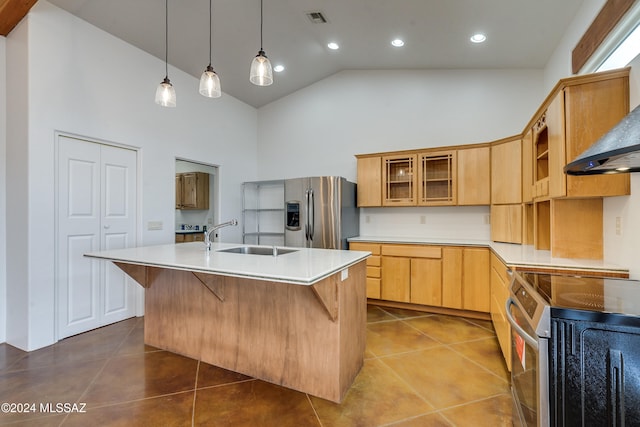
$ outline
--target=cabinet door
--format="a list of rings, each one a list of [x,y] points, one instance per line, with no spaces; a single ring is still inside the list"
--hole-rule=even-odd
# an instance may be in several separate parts
[[[463,305],[462,286],[462,273],[463,253],[462,248],[448,247],[444,247],[442,251],[443,277],[442,284],[442,306],[447,308],[462,309]]]
[[[491,147],[491,204],[506,204],[521,203],[522,197],[521,164],[522,158],[521,143],[521,139],[515,139],[510,141],[495,145]]]
[[[617,78],[568,87],[565,91],[566,149],[565,163],[571,162],[624,117],[629,111],[628,83],[626,78]],[[565,176],[567,196],[574,197],[613,196],[630,194],[630,179],[629,174],[606,174],[589,176]],[[583,125],[588,122],[588,126]]]
[[[490,190],[490,147],[479,147],[477,148],[463,149],[457,151],[457,205],[489,205],[491,197]]]
[[[383,170],[383,187],[382,202],[383,206],[409,206],[416,205],[416,181],[417,177],[416,170],[416,155],[392,155],[392,156],[382,156]]]
[[[377,207],[382,206],[382,157],[366,157],[357,159],[357,205],[360,207]]]
[[[393,257],[383,256],[381,262],[382,265],[381,270],[381,299],[391,301],[406,302],[410,302],[410,286],[411,264],[411,259],[403,257]]]
[[[194,173],[185,173],[181,174],[182,190],[182,200],[181,204],[182,208],[188,208],[195,209],[197,206],[197,175]]]
[[[410,264],[411,272],[410,301],[413,303],[434,306],[442,306],[442,263],[441,259],[418,258],[412,258]]]
[[[548,159],[548,165],[549,187],[548,192],[549,197],[562,197],[566,195],[566,176],[563,169],[566,164],[565,143],[565,128],[564,99],[564,90],[559,92],[552,101],[547,109],[546,118],[546,122],[548,130],[548,148],[549,152]],[[545,197],[545,194],[540,195]]]
[[[182,207],[182,175],[180,174],[176,174],[175,179],[175,208],[177,209],[181,209]]]
[[[501,260],[492,253],[490,257],[491,267],[490,279],[491,293],[491,301],[490,312],[492,321],[501,350],[509,371],[511,371],[511,328],[506,317],[505,305],[506,301],[509,296],[509,280],[506,271],[507,267],[503,264]]]
[[[525,203],[530,203],[533,199],[533,129],[530,129],[523,138],[522,143],[522,201]]]
[[[457,201],[457,193],[456,178],[457,172],[456,151],[446,151],[442,152],[432,152],[421,154],[419,157],[418,185],[418,204],[423,206],[440,205],[455,205]]]
[[[522,244],[522,204],[514,204],[512,205],[491,205],[491,241]]]
[[[490,253],[488,249],[484,248],[465,248],[463,251],[463,265],[462,288],[463,293],[462,297],[464,309],[489,313],[490,311]]]

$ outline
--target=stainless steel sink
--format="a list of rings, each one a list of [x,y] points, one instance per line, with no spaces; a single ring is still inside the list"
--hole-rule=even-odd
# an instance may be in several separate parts
[[[221,252],[242,254],[263,255],[269,255],[274,256],[283,255],[289,253],[296,252],[296,249],[291,249],[275,247],[255,246],[241,246],[231,248],[218,250],[217,252]]]

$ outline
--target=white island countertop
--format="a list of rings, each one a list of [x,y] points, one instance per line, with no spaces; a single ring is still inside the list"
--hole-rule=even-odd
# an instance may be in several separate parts
[[[311,285],[335,273],[343,270],[367,258],[371,252],[302,248],[288,248],[296,251],[276,256],[219,252],[220,250],[249,245],[221,243],[213,243],[210,251],[207,251],[203,242],[186,243],[146,246],[88,253],[84,256],[124,263],[221,275],[302,285]]]

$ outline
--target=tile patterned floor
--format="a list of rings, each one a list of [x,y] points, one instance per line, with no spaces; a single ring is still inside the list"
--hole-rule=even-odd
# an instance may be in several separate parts
[[[388,426],[405,427],[428,426],[512,426],[508,374],[490,322],[369,305],[368,309],[367,342],[364,366],[341,405],[254,379],[143,344],[143,319],[131,319],[66,339],[50,347],[27,353],[0,343],[0,402],[35,403],[35,413],[0,413],[0,425],[29,426],[237,426],[291,427]],[[42,412],[40,406],[48,404],[57,411],[56,403],[78,404],[75,409],[85,409],[82,413],[70,412],[63,406],[59,412]]]

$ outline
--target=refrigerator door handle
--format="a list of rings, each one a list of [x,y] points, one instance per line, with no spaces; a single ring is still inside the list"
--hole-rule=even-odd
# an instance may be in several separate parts
[[[315,210],[315,201],[313,188],[309,190],[310,196],[310,208],[308,212],[308,216],[310,223],[310,227],[309,236],[310,244],[313,240],[313,239],[315,231],[315,218],[314,214]],[[310,247],[314,246],[311,243]]]
[[[309,220],[308,216],[309,208],[309,199],[310,195],[309,194],[309,190],[305,190],[305,197],[306,211],[304,228],[305,230],[305,246],[307,245],[306,244],[309,239]]]

